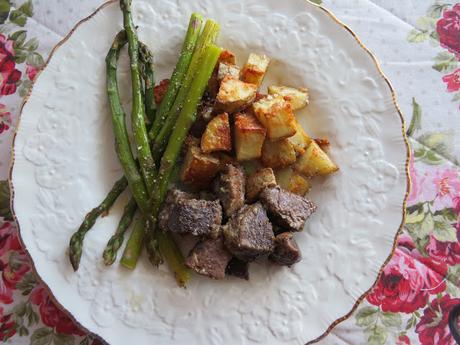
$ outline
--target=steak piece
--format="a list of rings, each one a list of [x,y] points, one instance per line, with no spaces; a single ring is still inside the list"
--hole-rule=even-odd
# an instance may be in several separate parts
[[[185,261],[185,265],[201,275],[204,275],[214,279],[223,279],[225,276],[226,268],[232,256],[225,247],[224,244],[223,237],[219,236],[218,238],[201,241],[194,247]]]
[[[226,274],[229,275],[234,276],[241,279],[249,280],[249,264],[247,261],[243,261],[235,257],[233,257],[228,264],[226,270]]]
[[[214,182],[214,191],[218,196],[221,201],[227,217],[230,217],[235,212],[239,210],[244,205],[245,197],[245,176],[242,168],[231,164],[227,164],[224,170]]]
[[[301,253],[299,248],[294,238],[292,232],[285,232],[276,236],[275,241],[275,247],[273,252],[269,255],[269,259],[273,262],[279,265],[285,265],[290,266],[300,261],[301,259]]]
[[[259,256],[270,253],[273,249],[274,236],[271,223],[270,223],[265,210],[260,202],[250,205],[246,205],[233,215],[227,224],[223,226],[223,230],[226,246],[231,253],[238,258],[244,261],[249,261],[253,260]]]
[[[180,234],[190,234],[196,236],[204,236],[214,238],[218,237],[221,229],[222,215],[222,209],[219,201],[212,201],[195,199],[193,195],[176,190],[172,190],[168,195],[165,203],[159,215],[159,228],[163,231],[169,231]]]
[[[278,186],[270,187],[264,189],[260,195],[259,198],[267,210],[273,221],[279,225],[292,231],[302,231],[306,221],[316,210],[316,205],[312,202],[304,197],[292,193],[284,190]]]

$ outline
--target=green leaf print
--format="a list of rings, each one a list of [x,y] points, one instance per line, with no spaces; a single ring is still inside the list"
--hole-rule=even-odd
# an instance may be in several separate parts
[[[383,324],[384,325],[388,327],[393,327],[397,328],[401,327],[402,323],[402,318],[400,314],[394,313],[390,313],[382,312],[381,315],[381,320]]]
[[[72,335],[60,334],[54,334],[53,343],[55,345],[74,345],[74,338]]]
[[[0,181],[0,217],[3,217],[5,220],[12,221],[13,219],[10,208],[10,193],[9,188],[8,181]]]
[[[28,0],[17,9],[12,11],[11,12],[9,16],[9,20],[13,23],[21,27],[24,27],[27,21],[27,18],[32,16],[33,14],[33,8],[32,1]]]
[[[435,58],[435,62],[433,66],[432,66],[436,71],[441,72],[451,72],[456,69],[458,65],[458,61],[455,55],[452,54],[446,51],[445,51],[438,53],[438,54]]]
[[[356,316],[356,325],[363,327],[367,327],[375,323],[377,319],[379,310],[377,308],[369,307],[365,307],[360,310],[359,311]]]
[[[312,2],[319,5],[322,4],[322,0],[309,0]]]
[[[421,109],[420,105],[416,102],[415,98],[412,99],[413,112],[412,117],[407,133],[408,136],[412,136],[416,131],[421,129],[422,110]]]
[[[373,327],[368,338],[368,345],[384,345],[386,342],[388,337],[388,333],[385,327],[377,325]]]
[[[435,222],[434,227],[433,235],[436,239],[437,240],[441,242],[457,242],[457,233],[456,228],[447,222],[443,221],[444,222]]]
[[[438,19],[441,15],[444,9],[452,5],[450,4],[435,4],[431,6],[428,11],[428,14],[431,18]]]
[[[5,22],[8,18],[10,12],[11,6],[11,4],[9,0],[0,0],[0,24],[4,24]]]
[[[409,33],[407,37],[407,40],[412,43],[419,43],[427,40],[430,36],[429,32],[425,31],[421,31],[417,29],[412,29]]]
[[[456,264],[458,265],[450,266],[449,265],[448,270],[447,279],[451,282],[456,285],[458,285],[460,278],[460,264]]]
[[[49,328],[44,327],[36,330],[33,333],[30,340],[30,345],[51,345],[51,344],[53,340],[53,331]]]

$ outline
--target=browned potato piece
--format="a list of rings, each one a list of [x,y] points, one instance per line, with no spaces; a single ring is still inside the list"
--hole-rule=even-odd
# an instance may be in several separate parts
[[[213,156],[202,152],[198,146],[191,146],[188,150],[182,167],[181,176],[181,181],[192,185],[197,188],[205,187],[209,185],[220,169],[220,160]]]
[[[293,136],[296,132],[296,120],[290,104],[281,96],[268,96],[268,97],[261,99],[253,104],[253,109],[255,114],[258,119],[267,130],[267,135],[270,140],[275,141]]]
[[[266,136],[266,130],[252,114],[241,113],[235,115],[235,133],[234,131],[236,156],[238,161],[244,161],[254,159],[261,157],[263,144]]]
[[[312,177],[318,175],[328,175],[335,172],[339,169],[337,165],[331,161],[329,157],[319,146],[315,141],[311,141],[305,153],[299,157],[298,161],[294,164],[294,169],[303,174]]]
[[[263,55],[259,55],[251,53],[248,58],[247,62],[244,66],[241,75],[241,80],[250,83],[260,86],[262,82],[269,65],[270,60],[267,56]]]
[[[297,110],[303,108],[309,104],[309,96],[308,89],[304,88],[296,88],[284,86],[271,86],[267,88],[270,95],[278,95],[283,96],[283,98],[291,104],[293,110]]]
[[[269,167],[275,168],[288,166],[296,161],[296,154],[293,146],[288,139],[284,139],[277,141],[273,142],[269,140],[265,140],[262,150],[262,155],[261,160],[263,165]]]
[[[250,105],[255,99],[257,90],[257,86],[253,84],[243,82],[230,76],[226,76],[222,81],[216,98],[216,104],[217,108],[223,111],[231,113],[241,110]]]
[[[288,138],[289,142],[292,144],[297,155],[302,155],[306,150],[308,146],[312,140],[305,132],[301,125],[296,121],[296,134]]]
[[[221,62],[235,65],[236,63],[236,58],[234,53],[228,50],[223,50],[220,55],[218,61],[219,62]]]
[[[232,147],[231,138],[230,126],[229,121],[229,117],[227,113],[223,113],[214,117],[208,124],[204,133],[201,139],[201,148],[204,153],[209,153],[217,151],[231,151]]]
[[[247,199],[251,202],[255,200],[263,189],[267,187],[271,187],[276,185],[276,179],[273,170],[270,168],[264,168],[258,170],[254,173],[248,176],[246,180],[246,193]]]
[[[232,77],[230,78],[239,79],[240,69],[237,65],[234,65],[226,63],[220,63],[218,66],[217,81],[221,81],[227,76]]]
[[[281,186],[282,188],[291,192],[302,196],[306,194],[310,189],[310,184],[308,180],[290,167],[278,170],[275,173],[277,184]]]

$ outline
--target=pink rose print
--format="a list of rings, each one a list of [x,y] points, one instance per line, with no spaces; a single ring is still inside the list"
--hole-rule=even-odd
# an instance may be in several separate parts
[[[13,292],[11,286],[5,280],[2,275],[2,277],[0,280],[0,304],[9,304],[13,303]],[[0,263],[0,270],[2,273],[6,266],[1,260]]]
[[[423,315],[417,325],[415,330],[418,335],[421,345],[455,345],[456,343],[451,334],[448,325],[448,319],[449,313],[452,308],[460,303],[460,299],[456,298],[452,298],[448,295],[444,295],[442,298],[433,300],[429,306],[424,310]]]
[[[448,265],[453,265],[460,264],[460,227],[457,226],[457,242],[441,242],[437,240],[431,233],[430,235],[429,242],[425,248],[430,257],[440,262],[444,262]]]
[[[413,155],[411,155],[409,165],[409,172],[411,180],[411,189],[410,194],[407,201],[408,206],[410,206],[418,202],[421,188],[420,183],[420,178],[418,173],[415,167],[414,159]]]
[[[450,92],[455,92],[459,90],[460,90],[460,69],[458,69],[452,73],[445,76],[441,79],[447,84],[447,91]]]
[[[34,80],[38,72],[38,69],[32,65],[26,64],[26,73],[29,79],[32,81]]]
[[[30,298],[31,303],[39,306],[39,310],[41,318],[44,324],[51,328],[55,328],[56,332],[65,334],[86,335],[66,314],[56,307],[52,300],[49,297],[48,293],[42,285],[38,285],[33,289],[31,293]]]
[[[418,178],[417,183],[420,189],[419,201],[428,201],[433,202],[431,210],[436,211],[453,207],[453,202],[454,198],[460,195],[460,177],[458,171],[451,168],[441,169],[437,167],[430,167],[425,170]],[[431,183],[432,187],[426,185]]]
[[[442,47],[446,48],[451,52],[455,54],[460,58],[460,4],[456,4],[452,9],[446,10],[443,13],[443,17],[437,23],[437,27],[436,27],[440,42]]]
[[[22,248],[18,238],[16,229],[11,222],[6,222],[0,226],[0,257],[4,256],[7,252],[20,250]]]
[[[10,112],[6,111],[6,107],[5,105],[0,103],[0,134],[9,129],[11,125],[12,121]]]
[[[367,297],[368,302],[381,307],[382,311],[387,312],[396,312],[411,313],[426,305],[430,294],[435,294],[443,291],[446,287],[444,278],[447,273],[447,267],[444,263],[436,261],[430,258],[425,258],[419,254],[409,236],[403,235],[398,242],[398,247],[390,262],[385,268],[376,286],[373,290]]]
[[[21,77],[22,73],[15,68],[13,41],[8,39],[2,34],[0,34],[0,95],[8,95],[12,94],[16,92],[17,84]]]
[[[411,345],[411,343],[409,337],[405,335],[400,335],[396,341],[396,345]]]
[[[16,334],[16,324],[12,319],[12,315],[13,314],[3,315],[3,310],[0,316],[0,341],[5,341],[12,337]]]

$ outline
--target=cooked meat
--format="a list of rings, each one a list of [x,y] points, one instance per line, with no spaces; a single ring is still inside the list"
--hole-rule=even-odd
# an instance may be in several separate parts
[[[243,169],[232,164],[228,164],[218,178],[214,181],[214,191],[218,196],[222,203],[225,213],[229,217],[244,205],[245,189],[245,177]]]
[[[260,195],[259,198],[266,208],[273,221],[279,225],[293,231],[302,231],[305,223],[312,213],[316,212],[316,205],[312,202],[304,197],[294,194],[284,190],[278,186],[270,187],[264,189]]]
[[[178,189],[173,189],[169,191],[165,200],[165,204],[169,204],[176,203],[179,202],[177,201],[194,199],[197,197],[194,194],[182,191]]]
[[[301,253],[299,248],[296,242],[293,237],[293,233],[289,232],[285,232],[276,236],[275,241],[275,245],[273,253],[269,254],[269,259],[275,263],[281,265],[285,265],[290,266],[300,261],[301,259]]]
[[[261,255],[268,254],[273,250],[273,244],[274,236],[271,223],[270,223],[265,210],[260,202],[250,205],[246,205],[233,215],[227,224],[223,226],[223,230],[226,246],[233,255],[242,260],[246,261],[250,261]]]
[[[241,260],[235,257],[233,257],[228,264],[226,269],[226,273],[227,275],[231,275],[242,279],[249,280],[249,263],[246,261]]]
[[[169,79],[163,79],[158,85],[154,87],[154,96],[155,102],[158,106],[161,103],[167,91],[170,81]]]
[[[192,249],[184,264],[199,274],[207,276],[216,279],[221,279],[225,277],[226,268],[229,261],[231,260],[232,256],[224,245],[223,237],[221,236],[215,239],[208,239],[200,242]]]
[[[190,234],[196,236],[203,236],[215,238],[219,235],[222,218],[222,209],[219,201],[198,200],[193,198],[190,194],[175,190],[170,192],[164,205],[159,215],[159,228],[163,231],[169,231],[180,234]]]

